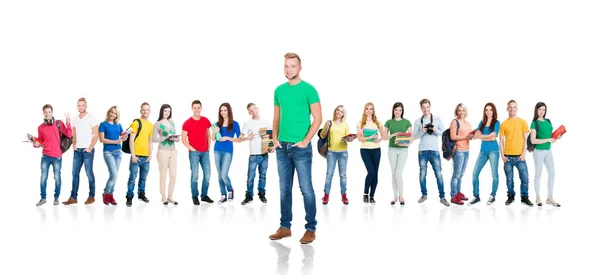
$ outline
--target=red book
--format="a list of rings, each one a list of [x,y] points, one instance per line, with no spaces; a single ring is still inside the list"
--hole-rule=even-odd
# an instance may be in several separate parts
[[[468,133],[471,135],[474,135],[475,134],[477,129],[474,130]]]
[[[397,135],[400,136],[411,136],[412,134],[408,132],[404,133],[406,132],[397,132]]]
[[[28,141],[32,143],[36,143],[35,142],[39,143],[39,145],[43,147],[43,144],[41,140],[40,140],[36,137],[28,133],[27,136]]]
[[[560,136],[562,136],[565,132],[566,134],[566,127],[565,129],[564,125],[562,125],[558,127],[552,134],[552,138],[556,139]]]

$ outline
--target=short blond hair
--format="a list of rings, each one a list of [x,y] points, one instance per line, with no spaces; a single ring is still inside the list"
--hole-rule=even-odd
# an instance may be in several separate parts
[[[424,106],[422,105],[425,104],[429,104],[431,107],[431,105],[430,101],[426,98],[424,100],[423,98],[420,102],[420,107]]]
[[[87,104],[87,102],[85,98],[83,97],[82,97],[78,99],[78,102],[83,102]]]
[[[461,106],[464,109],[465,113],[465,118],[468,117],[468,112],[467,108],[463,103],[459,103],[455,108],[454,114],[455,118],[458,118],[458,110]]]
[[[284,56],[285,59],[291,59],[295,58],[298,59],[300,66],[301,64],[301,60],[299,56],[295,53],[286,53]]]

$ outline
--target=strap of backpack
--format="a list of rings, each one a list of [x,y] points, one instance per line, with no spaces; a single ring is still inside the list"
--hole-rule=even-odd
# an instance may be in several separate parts
[[[456,119],[455,120],[457,124],[456,135],[458,136],[460,125],[459,121]]]
[[[134,141],[135,143],[135,139],[136,141],[142,129],[142,124],[140,119],[136,119],[133,121],[137,121],[138,123],[138,130],[136,134],[136,138],[135,136]]]

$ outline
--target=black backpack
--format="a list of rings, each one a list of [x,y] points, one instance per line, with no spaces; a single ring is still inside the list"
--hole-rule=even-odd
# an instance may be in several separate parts
[[[70,138],[65,135],[61,133],[60,128],[60,121],[59,119],[56,123],[58,130],[58,131],[60,138],[60,144],[61,152],[64,153],[69,150],[73,142],[72,136],[71,138]]]
[[[130,135],[128,134],[126,139],[123,141],[122,146],[122,150],[124,153],[131,154],[130,145],[129,146]],[[140,119],[133,120],[138,122],[138,130],[134,139],[134,143],[138,137],[142,129],[142,124]]]
[[[529,152],[533,152],[535,148],[535,146],[531,141],[531,133],[530,133],[527,138],[527,151]],[[536,139],[538,135],[537,135],[539,131],[539,126],[537,118],[536,120],[534,120],[536,132]],[[546,120],[551,124],[550,120],[548,119],[544,119]]]
[[[451,160],[455,153],[455,141],[451,139],[450,134],[450,128],[447,128],[442,134],[442,147],[443,157],[447,160]],[[458,131],[460,127],[460,123],[455,119],[457,123],[456,135],[458,135]]]

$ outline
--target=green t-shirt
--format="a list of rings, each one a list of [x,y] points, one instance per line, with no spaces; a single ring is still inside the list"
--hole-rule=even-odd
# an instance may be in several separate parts
[[[542,121],[538,120],[537,119],[538,124],[538,128],[537,130],[535,126],[535,121],[531,121],[530,129],[536,129],[536,133],[538,133],[536,135],[537,139],[547,139],[552,137],[553,127],[551,123],[547,120]],[[540,150],[548,150],[552,147],[550,142],[548,142],[541,144],[537,144],[535,145],[535,149]]]
[[[280,122],[278,139],[282,142],[290,142],[294,143],[302,141],[308,132],[311,124],[311,116],[310,105],[320,102],[318,93],[312,85],[304,81],[301,81],[297,84],[293,86],[286,82],[275,89],[274,96],[274,106],[280,106]]]
[[[384,127],[388,129],[390,134],[393,134],[398,132],[402,132],[406,133],[408,129],[412,127],[412,126],[409,120],[405,119],[399,120],[391,119],[387,121],[386,122],[384,126]],[[402,147],[397,145],[395,142],[395,138],[393,136],[389,141],[389,147],[398,148],[405,148],[407,147]]]

